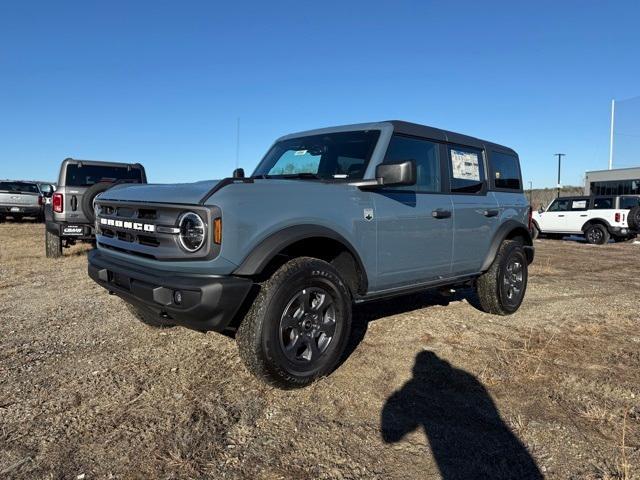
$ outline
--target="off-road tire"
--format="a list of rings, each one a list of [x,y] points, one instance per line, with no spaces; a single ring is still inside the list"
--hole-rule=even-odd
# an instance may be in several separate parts
[[[521,242],[516,240],[503,241],[493,262],[488,270],[476,280],[475,286],[479,308],[484,312],[497,315],[507,315],[515,313],[520,306],[524,298],[528,281],[528,264],[527,257]],[[508,298],[505,285],[505,275],[508,275],[507,267],[512,260],[520,263],[522,275],[522,283],[519,295],[512,300]]]
[[[627,221],[629,228],[633,230],[640,231],[640,205],[632,208],[629,212],[627,216]]]
[[[45,229],[45,252],[47,258],[57,258],[63,256],[62,243],[62,239],[57,235]]]
[[[126,302],[125,303],[126,307],[132,315],[146,325],[153,328],[169,328],[175,326],[167,321],[163,321],[153,314],[144,310],[136,308],[136,307]]]
[[[240,355],[248,370],[257,377],[279,388],[288,389],[304,387],[320,377],[329,374],[338,364],[348,342],[351,329],[352,307],[351,296],[345,283],[336,269],[328,263],[314,258],[300,257],[291,260],[278,269],[271,277],[259,285],[259,292],[238,329],[236,337]],[[298,294],[307,292],[317,288],[325,292],[334,309],[334,332],[325,350],[313,362],[314,352],[308,365],[290,359],[291,351],[287,354],[283,342],[283,318]],[[300,324],[289,331],[296,339],[304,334],[301,320]]]
[[[601,245],[608,243],[610,235],[607,229],[604,225],[598,224],[592,224],[586,229],[584,233],[586,241],[590,244]]]

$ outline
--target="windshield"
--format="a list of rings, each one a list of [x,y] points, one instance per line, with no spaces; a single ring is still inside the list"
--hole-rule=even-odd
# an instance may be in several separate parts
[[[362,179],[380,134],[378,130],[342,132],[302,137],[277,142],[271,149],[257,167],[253,176],[267,178],[304,178],[330,180],[351,179]]]
[[[0,182],[0,191],[5,191],[19,193],[40,193],[38,188],[36,184],[19,182]]]
[[[69,164],[67,167],[65,183],[68,186],[90,186],[102,181],[106,181],[111,182],[122,179],[142,181],[142,174],[140,169],[126,166],[121,167],[97,165],[85,165]]]

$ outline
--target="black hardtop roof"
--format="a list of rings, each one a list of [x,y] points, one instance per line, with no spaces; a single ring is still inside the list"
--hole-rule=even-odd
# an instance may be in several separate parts
[[[433,127],[423,125],[399,120],[390,120],[386,122],[391,123],[394,127],[394,132],[414,136],[430,138],[436,140],[445,141],[457,144],[484,149],[484,148],[511,154],[518,155],[515,151],[509,147],[455,132],[440,129]]]
[[[75,159],[70,157],[63,160],[62,164],[65,166],[69,164],[80,164],[80,163],[88,165],[116,166],[125,166],[135,168],[145,168],[139,163],[134,163],[116,162],[104,161],[81,159]]]

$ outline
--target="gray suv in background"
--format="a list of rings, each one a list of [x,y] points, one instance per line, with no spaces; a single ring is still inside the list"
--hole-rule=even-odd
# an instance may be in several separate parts
[[[41,190],[39,184],[35,182],[26,181],[0,180],[0,222],[3,222],[7,217],[11,217],[16,221],[21,221],[23,217],[32,217],[39,221],[43,221],[43,211],[45,200],[45,195]]]
[[[68,247],[79,241],[94,241],[94,232],[95,216],[93,203],[96,196],[118,184],[146,183],[146,174],[143,166],[137,163],[133,164],[87,160],[79,160],[68,158],[63,161],[61,165],[57,187],[44,209],[46,222],[45,241],[46,257],[53,258],[61,256],[63,247]]]
[[[146,324],[157,327],[179,325],[202,331],[226,332],[235,336],[244,362],[253,374],[281,388],[301,387],[332,371],[343,355],[351,330],[352,305],[434,288],[473,287],[481,310],[498,315],[512,314],[519,308],[526,291],[528,266],[535,256],[530,233],[531,212],[523,191],[518,155],[509,148],[460,134],[400,121],[390,121],[321,129],[288,135],[277,140],[248,179],[239,168],[230,179],[171,185],[117,185],[96,198],[96,249],[89,253],[88,273],[98,284],[123,298],[134,315]]]

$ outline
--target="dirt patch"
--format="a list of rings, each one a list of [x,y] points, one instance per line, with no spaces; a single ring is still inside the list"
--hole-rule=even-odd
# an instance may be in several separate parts
[[[86,277],[86,247],[78,246],[59,260],[45,259],[42,225],[0,224],[0,478],[160,478],[355,479],[366,478],[594,478],[640,478],[640,322],[637,297],[640,290],[640,246],[629,243],[595,247],[568,241],[539,240],[526,300],[519,313],[509,317],[491,317],[473,308],[462,291],[450,299],[424,294],[362,306],[355,311],[357,323],[348,357],[336,372],[303,391],[284,392],[268,388],[248,375],[240,362],[234,342],[226,337],[181,329],[153,330],[134,320],[118,298],[110,296]]]

